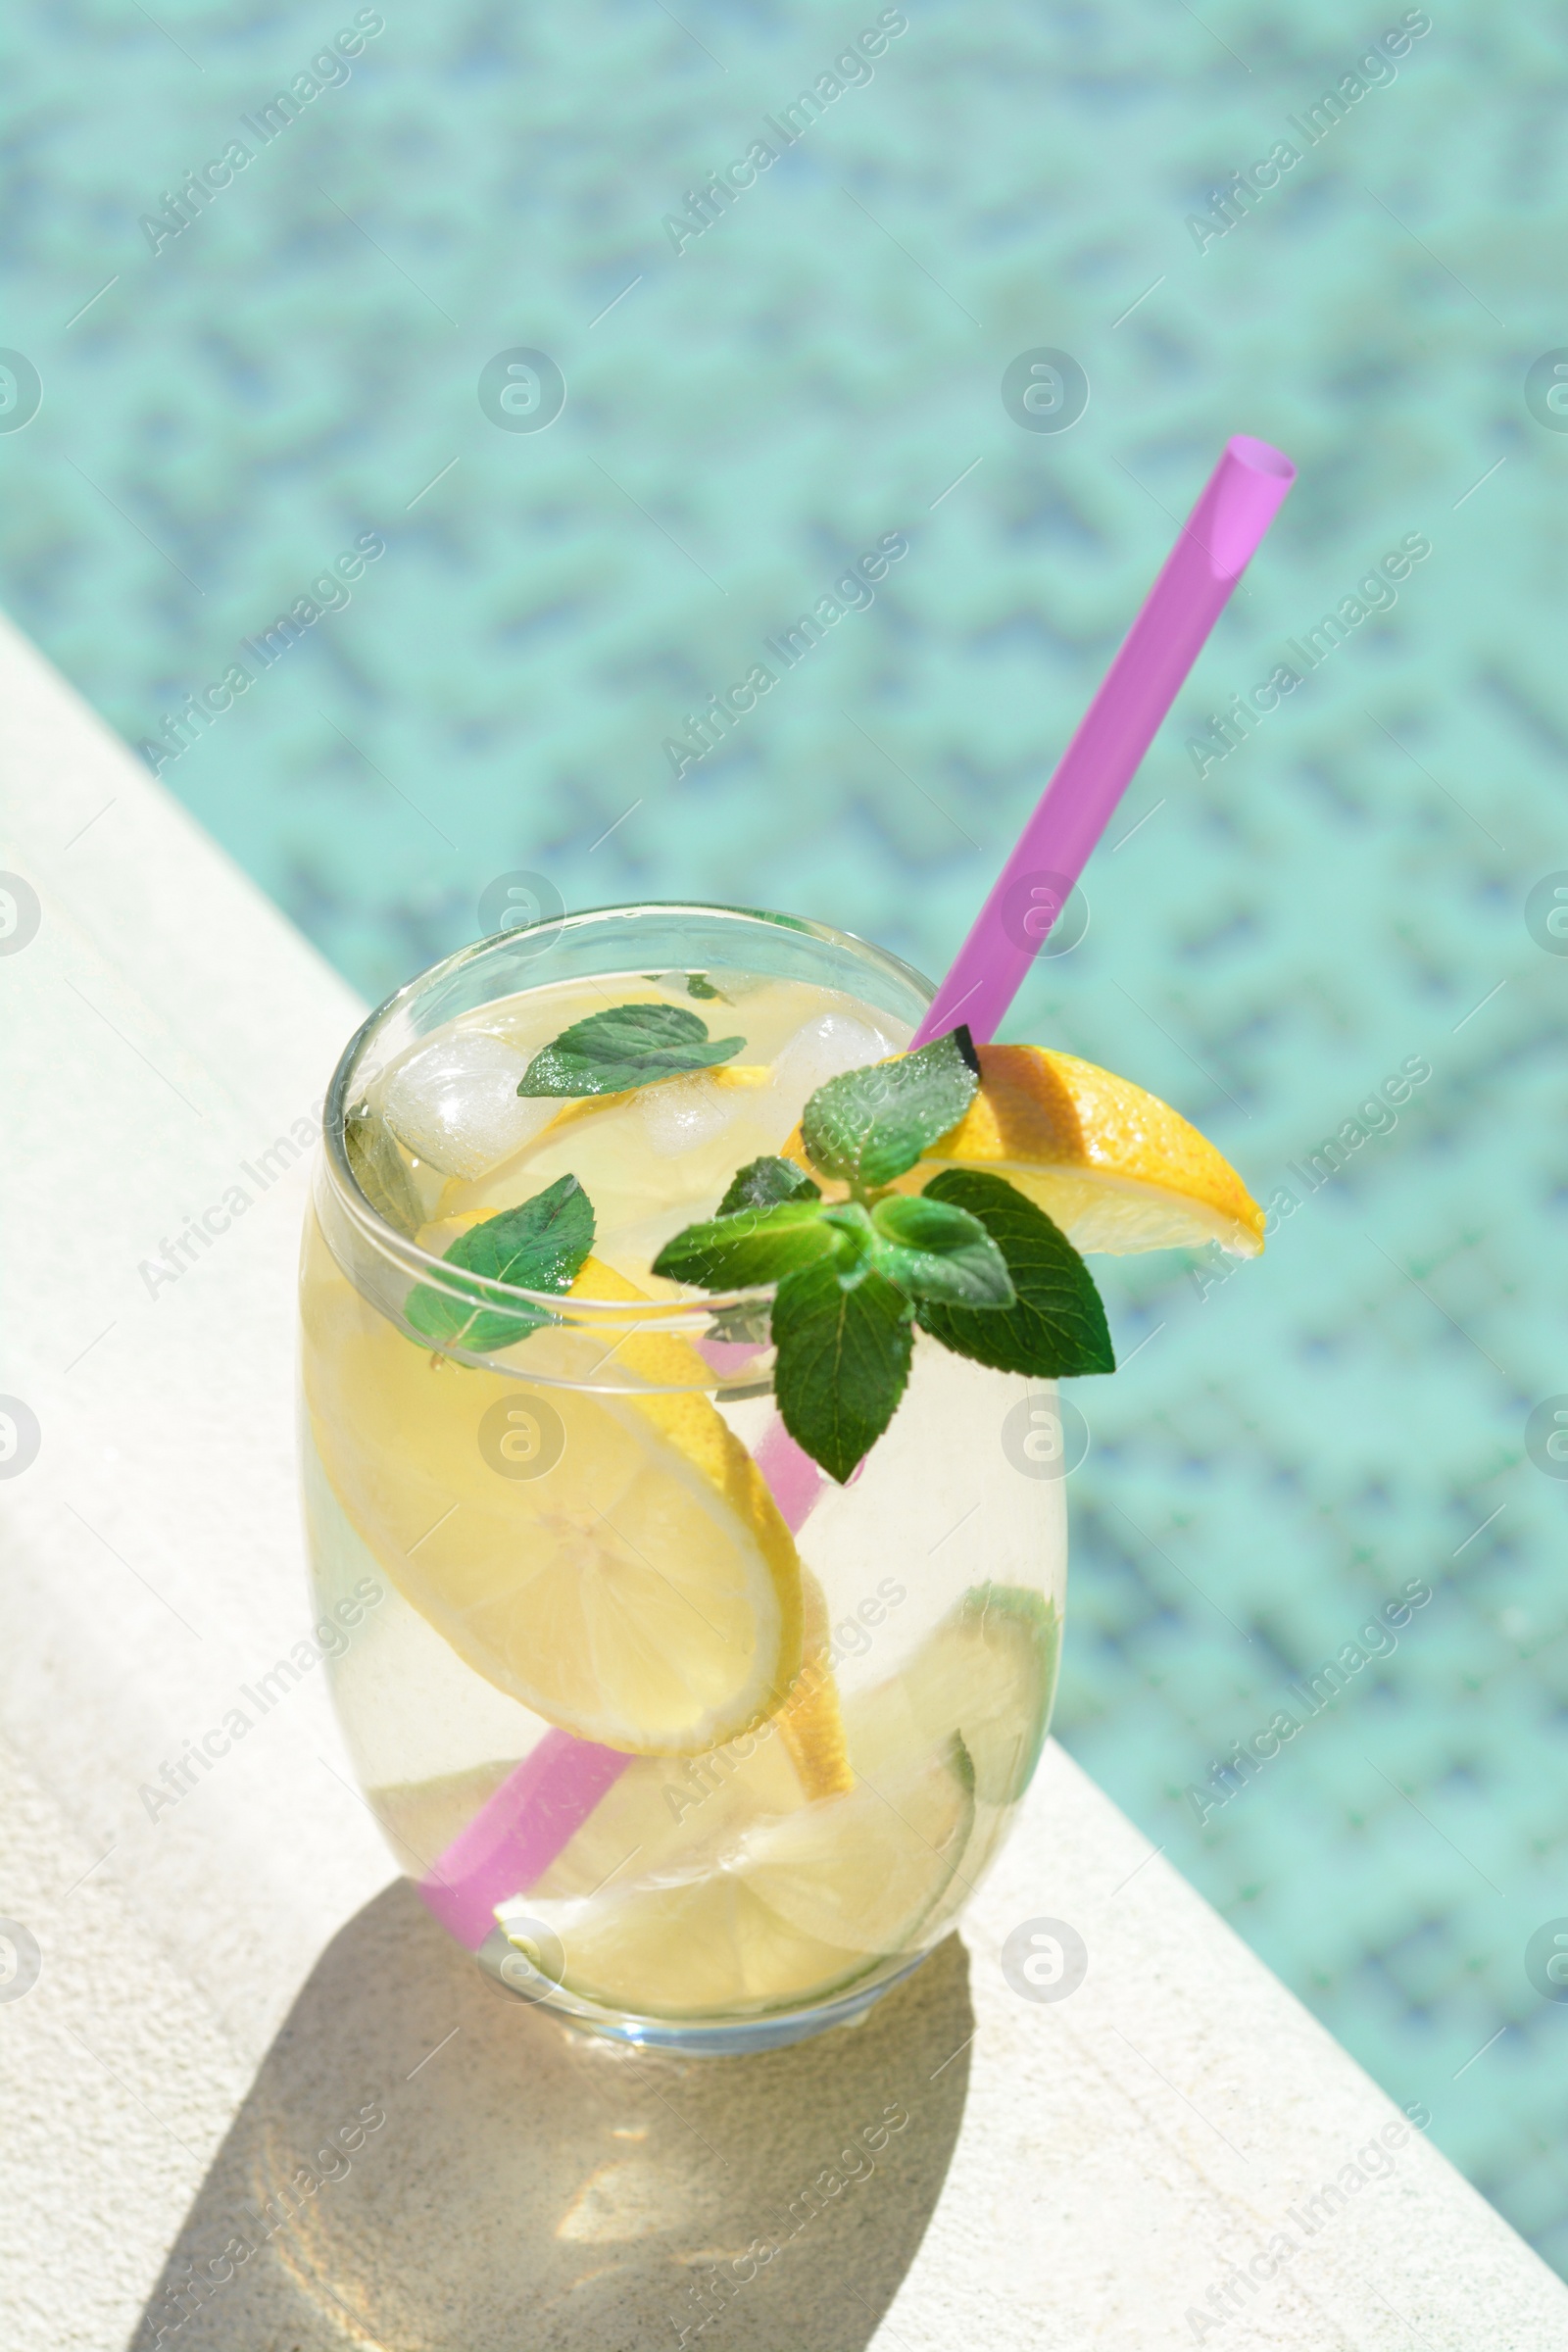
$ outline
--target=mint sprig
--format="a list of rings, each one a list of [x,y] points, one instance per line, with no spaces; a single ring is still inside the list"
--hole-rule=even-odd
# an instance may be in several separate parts
[[[577,1098],[623,1093],[674,1076],[688,1074],[726,1062],[747,1042],[739,1035],[710,1043],[706,1021],[685,1007],[656,1003],[614,1006],[572,1024],[532,1058],[516,1091],[521,1097]]]
[[[456,1239],[443,1255],[445,1264],[470,1279],[451,1291],[424,1284],[412,1291],[403,1314],[414,1330],[440,1347],[457,1345],[473,1353],[486,1353],[510,1347],[552,1319],[546,1309],[526,1304],[493,1304],[486,1286],[493,1283],[534,1291],[564,1293],[575,1279],[592,1246],[596,1224],[592,1204],[575,1176],[567,1175],[517,1206],[498,1213]]]
[[[908,1383],[915,1325],[950,1350],[993,1368],[1043,1378],[1112,1371],[1114,1359],[1102,1302],[1083,1259],[1051,1219],[1004,1178],[980,1171],[948,1168],[915,1195],[890,1189],[964,1115],[978,1088],[980,1062],[967,1031],[959,1030],[915,1053],[831,1079],[809,1099],[800,1124],[805,1151],[821,1176],[844,1186],[849,1198],[828,1201],[816,1182],[793,1161],[764,1156],[737,1172],[713,1216],[684,1230],[656,1258],[654,1272],[711,1292],[773,1283],[774,1394],[785,1428],[835,1480],[845,1481],[887,1428]]]

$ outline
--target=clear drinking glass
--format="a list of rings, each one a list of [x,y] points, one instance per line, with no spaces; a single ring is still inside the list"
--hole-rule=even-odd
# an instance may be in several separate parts
[[[786,1440],[771,1400],[766,1289],[700,1298],[604,1270],[618,1234],[646,1260],[682,1224],[711,1213],[734,1166],[788,1140],[825,1038],[906,1046],[933,992],[908,966],[855,938],[791,917],[699,906],[603,909],[497,935],[439,963],[385,1003],[351,1041],[333,1079],[303,1253],[302,1453],[315,1605],[344,1636],[331,1669],[335,1701],[364,1792],[427,1906],[502,1984],[585,2028],[650,2045],[714,2052],[774,2046],[858,2015],[947,1934],[1007,1833],[1041,1752],[1054,1689],[1066,1573],[1060,1425],[1054,1388],[960,1359],[916,1333],[910,1385],[889,1429],[846,1487],[826,1479]],[[656,984],[762,1042],[724,1094],[678,1080],[650,1109],[622,1097],[572,1106],[480,1180],[444,1173],[395,1142],[375,1108],[421,1042],[476,1034],[527,1054],[576,1016]],[[408,1319],[414,1293],[452,1295],[452,1233],[540,1190],[577,1155],[603,1237],[569,1297],[484,1285],[486,1321],[439,1346]]]

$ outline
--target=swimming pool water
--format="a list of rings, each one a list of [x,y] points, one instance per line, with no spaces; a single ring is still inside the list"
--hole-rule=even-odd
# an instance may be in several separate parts
[[[1568,869],[1560,623],[1568,439],[1530,367],[1558,348],[1568,55],[1554,10],[1442,9],[1392,62],[1358,68],[1373,37],[1424,13],[1281,5],[959,6],[595,4],[567,14],[468,6],[430,16],[288,3],[263,9],[51,7],[20,16],[4,341],[38,371],[43,405],[24,429],[0,407],[0,587],[13,613],[216,836],[370,998],[470,935],[520,871],[573,906],[659,895],[766,904],[827,917],[938,970],[955,946],[1228,432],[1247,429],[1289,449],[1301,478],[1087,875],[1088,933],[1040,966],[1009,1026],[1124,1070],[1201,1123],[1263,1197],[1295,1197],[1265,1259],[1227,1278],[1170,1257],[1099,1263],[1126,1369],[1076,1391],[1093,1442],[1075,1475],[1074,1602],[1058,1729],[1072,1750],[1396,2098],[1427,2101],[1437,2140],[1560,2270],[1568,2271],[1568,2173],[1558,2121],[1568,2012],[1526,1975],[1531,1934],[1567,1910],[1568,1603],[1560,1571],[1568,1491],[1532,1416],[1562,1385],[1564,956],[1549,878]],[[733,731],[699,760],[689,719],[824,598],[848,608]],[[1065,431],[1025,430],[1000,392],[1009,363],[1039,348],[1066,352],[1088,379],[1088,408]],[[1329,612],[1316,662],[1222,758],[1190,751],[1214,714],[1269,677]],[[765,139],[779,152],[733,199],[695,233],[687,194]],[[867,607],[831,594],[850,559],[891,534],[907,541]],[[241,661],[251,682],[180,748],[166,720]],[[245,159],[183,227],[166,198],[237,140]],[[1218,220],[1211,191],[1285,143],[1297,159]],[[1212,1769],[1285,1712],[1301,1729],[1217,1788]],[[560,416],[528,431],[555,378],[506,374],[514,352],[545,353],[566,387]],[[1316,1709],[1288,1695],[1334,1660],[1345,1689]],[[779,113],[810,87],[820,106],[787,145]],[[862,74],[849,44],[879,23],[887,40]],[[1334,1138],[1345,1165],[1316,1183],[1308,1156]]]

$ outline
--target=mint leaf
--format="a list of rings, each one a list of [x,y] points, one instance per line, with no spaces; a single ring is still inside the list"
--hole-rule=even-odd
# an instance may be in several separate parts
[[[746,1207],[766,1207],[781,1201],[820,1199],[820,1189],[795,1162],[776,1156],[761,1156],[736,1172],[719,1204],[716,1215],[722,1217]]]
[[[457,1238],[444,1254],[445,1264],[472,1278],[462,1297],[424,1284],[413,1291],[404,1309],[406,1319],[415,1330],[438,1345],[459,1345],[473,1353],[487,1353],[510,1346],[552,1319],[544,1309],[526,1304],[491,1305],[485,1286],[495,1282],[528,1290],[564,1293],[575,1279],[593,1244],[595,1224],[591,1202],[575,1177],[568,1174],[518,1206],[501,1212]]]
[[[745,1209],[687,1227],[663,1248],[654,1262],[653,1273],[707,1289],[742,1288],[776,1281],[816,1258],[834,1255],[837,1236],[825,1222],[818,1200],[781,1201],[767,1208]]]
[[[392,1136],[380,1118],[366,1109],[351,1110],[345,1122],[345,1150],[352,1174],[368,1204],[390,1227],[412,1239],[426,1217],[411,1174]]]
[[[896,1196],[879,1201],[870,1214],[877,1238],[876,1268],[912,1298],[983,1309],[1012,1306],[1016,1295],[1002,1250],[978,1219],[961,1207],[924,1196]]]
[[[710,1043],[706,1021],[685,1007],[661,1004],[634,1004],[611,1008],[574,1023],[532,1058],[516,1092],[525,1097],[588,1097],[625,1092],[669,1077],[711,1067],[730,1059],[746,1042],[737,1036]]]
[[[845,1482],[890,1423],[907,1382],[912,1347],[909,1304],[896,1289],[873,1270],[849,1291],[842,1287],[831,1258],[824,1258],[792,1272],[781,1282],[772,1308],[771,1325],[776,1350],[774,1393],[785,1427],[801,1447],[838,1482]]]
[[[973,1170],[948,1169],[935,1178],[918,1199],[963,1209],[980,1223],[1000,1250],[1016,1295],[1014,1305],[982,1310],[926,1300],[916,1308],[916,1319],[929,1335],[954,1351],[994,1368],[1050,1378],[1112,1372],[1116,1367],[1102,1304],[1088,1267],[1053,1220],[1003,1178]]]
[[[820,1173],[859,1188],[884,1185],[913,1166],[930,1145],[959,1121],[971,1102],[979,1082],[979,1061],[966,1028],[961,1028],[913,1053],[830,1079],[811,1096],[803,1112],[802,1135],[808,1156]]]
[[[714,1307],[705,1336],[708,1340],[723,1344],[744,1346],[754,1352],[769,1344],[769,1302],[765,1300],[748,1300]],[[769,1384],[764,1372],[757,1385],[738,1393],[747,1395],[765,1394]]]

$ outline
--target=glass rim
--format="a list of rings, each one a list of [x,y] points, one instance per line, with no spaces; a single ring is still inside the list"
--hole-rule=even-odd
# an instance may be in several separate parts
[[[511,1303],[544,1311],[552,1324],[588,1330],[626,1326],[707,1336],[715,1312],[762,1308],[772,1302],[777,1285],[770,1283],[680,1299],[612,1299],[530,1290],[493,1278],[459,1272],[386,1222],[363,1192],[348,1160],[346,1123],[362,1054],[378,1029],[418,994],[534,933],[563,934],[615,918],[648,914],[716,917],[794,930],[879,967],[928,1004],[935,996],[934,984],[902,958],[856,934],[811,919],[752,907],[679,900],[627,902],[508,927],[455,951],[402,984],[369,1012],[348,1041],[332,1073],[323,1109],[320,1163],[332,1185],[337,1205],[359,1229],[363,1240],[420,1283],[470,1305],[504,1308]],[[466,1359],[470,1351],[448,1344],[443,1350]]]

